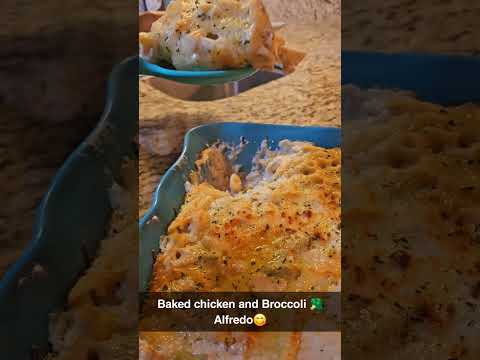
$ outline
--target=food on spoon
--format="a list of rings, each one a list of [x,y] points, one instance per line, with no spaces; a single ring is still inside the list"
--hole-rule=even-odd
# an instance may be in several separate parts
[[[177,69],[228,69],[243,68],[249,66],[259,69],[268,70],[281,70],[287,73],[293,71],[296,65],[304,58],[305,54],[285,47],[285,40],[274,32],[271,23],[261,0],[174,0],[169,5],[164,15],[152,24],[151,32],[139,32],[140,55],[152,63],[166,62],[171,64]]]

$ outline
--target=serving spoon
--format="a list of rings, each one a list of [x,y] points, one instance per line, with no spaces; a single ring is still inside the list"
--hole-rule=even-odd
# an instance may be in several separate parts
[[[221,70],[178,70],[162,65],[154,64],[149,62],[144,59],[140,58],[139,63],[139,73],[143,75],[148,75],[165,78],[166,79],[188,84],[199,85],[214,85],[227,83],[241,80],[255,74],[258,70],[251,67],[241,68],[243,69]]]

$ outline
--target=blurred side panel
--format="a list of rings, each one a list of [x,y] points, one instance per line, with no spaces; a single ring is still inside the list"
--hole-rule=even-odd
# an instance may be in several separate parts
[[[343,128],[342,201],[342,277],[342,355],[344,359],[441,359],[475,359],[480,350],[476,337],[480,324],[479,308],[480,252],[480,95],[480,44],[476,28],[480,20],[480,4],[474,1],[422,0],[342,1],[342,124]]]

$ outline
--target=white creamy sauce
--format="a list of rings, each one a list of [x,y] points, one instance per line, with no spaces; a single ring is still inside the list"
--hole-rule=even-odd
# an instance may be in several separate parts
[[[246,176],[246,184],[247,188],[252,188],[262,182],[271,182],[276,171],[284,162],[288,162],[295,155],[302,151],[301,146],[306,144],[306,142],[283,140],[280,141],[277,150],[271,150],[268,146],[268,140],[263,140],[259,149],[252,162],[252,171]]]

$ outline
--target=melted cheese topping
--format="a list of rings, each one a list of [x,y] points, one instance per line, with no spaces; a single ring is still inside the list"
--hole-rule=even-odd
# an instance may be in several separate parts
[[[347,283],[343,290],[342,318],[344,329],[342,352],[352,358],[383,359],[387,358],[404,359],[474,358],[480,351],[479,342],[471,334],[479,323],[480,275],[479,245],[480,237],[480,107],[472,104],[453,107],[445,107],[417,100],[412,95],[374,90],[365,91],[345,87],[343,94],[344,108],[343,177],[350,182],[343,189],[343,234],[344,239],[342,276]],[[348,122],[349,113],[362,117],[359,122]],[[383,341],[379,344],[377,334],[381,333]]]
[[[250,64],[257,68],[273,70],[276,65],[288,72],[293,70],[294,66],[303,59],[303,54],[285,48],[283,39],[274,33],[270,21],[263,5],[260,0],[175,0],[170,3],[165,14],[152,25],[151,32],[147,33],[140,33],[141,55],[153,62],[166,61],[178,69],[206,68],[210,69],[241,68]]]
[[[169,227],[167,236],[162,239],[162,251],[155,263],[151,291],[328,291],[338,290],[340,278],[340,183],[339,179],[340,163],[340,151],[336,149],[324,149],[305,143],[292,143],[287,141],[282,143],[279,151],[269,154],[256,169],[246,179],[246,190],[234,193],[218,189],[205,181],[192,185],[179,214]]]

